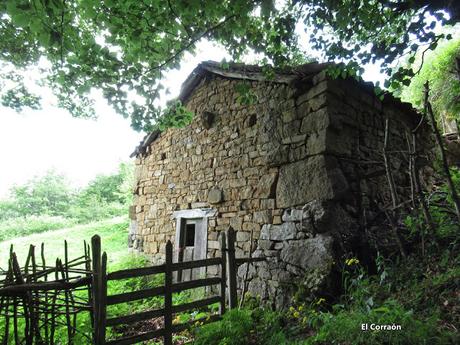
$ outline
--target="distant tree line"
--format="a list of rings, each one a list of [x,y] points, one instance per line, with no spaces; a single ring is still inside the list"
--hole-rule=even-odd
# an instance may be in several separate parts
[[[42,176],[35,177],[21,185],[16,185],[10,188],[8,197],[0,201],[0,222],[15,218],[33,216],[58,216],[74,219],[78,222],[85,222],[102,219],[127,213],[127,208],[131,200],[131,189],[133,174],[132,164],[121,163],[116,173],[105,175],[98,175],[83,188],[79,189],[73,188],[66,176],[55,171],[51,170]]]

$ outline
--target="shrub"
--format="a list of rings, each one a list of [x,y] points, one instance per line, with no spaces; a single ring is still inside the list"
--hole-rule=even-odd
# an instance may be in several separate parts
[[[338,344],[371,345],[390,344],[394,345],[399,344],[448,344],[447,338],[438,334],[436,327],[435,316],[422,321],[417,319],[411,310],[407,310],[394,300],[390,300],[385,302],[382,306],[372,309],[368,312],[361,309],[342,310],[335,314],[331,312],[327,313],[320,313],[318,317],[322,324],[317,331],[316,335],[308,339],[306,344]],[[364,331],[360,328],[362,324],[388,325],[401,325],[401,330],[384,331],[370,330]]]
[[[248,341],[253,324],[250,311],[246,310],[239,310],[235,309],[229,311],[224,315],[222,320],[217,322],[205,325],[199,328],[195,329],[195,333],[196,337],[194,343],[196,345],[245,345],[249,343]]]
[[[132,201],[133,171],[133,165],[129,163],[121,163],[116,173],[96,176],[84,189],[78,190],[71,188],[69,182],[65,176],[52,170],[40,177],[34,177],[22,185],[10,187],[8,199],[0,200],[0,221],[5,221],[12,218],[25,217],[32,215],[45,215],[59,216],[78,219],[79,223],[86,223],[91,221],[104,219],[127,214],[129,205]]]
[[[92,197],[87,200],[85,205],[80,205],[76,204],[71,206],[68,212],[68,217],[77,219],[79,223],[86,223],[90,222],[114,217],[115,216],[119,216],[126,215],[128,211],[127,206],[124,205],[117,202],[109,203],[100,200],[95,197]]]
[[[288,344],[288,333],[290,333],[289,327],[288,329],[285,324],[284,316],[282,313],[262,308],[257,308],[259,309],[255,309],[252,315],[254,321],[256,325],[256,331],[258,343],[269,345],[277,345]]]

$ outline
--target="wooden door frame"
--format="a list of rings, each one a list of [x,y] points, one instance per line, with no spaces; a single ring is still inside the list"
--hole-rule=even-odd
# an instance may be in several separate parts
[[[207,258],[207,237],[208,233],[207,229],[208,225],[208,218],[216,215],[217,211],[216,209],[207,208],[205,209],[191,209],[175,211],[171,217],[176,220],[175,246],[174,255],[174,262],[179,262],[181,258],[179,248],[184,239],[182,229],[184,229],[188,220],[192,220],[196,221],[195,226],[194,260],[205,259]],[[199,268],[199,275],[205,275],[205,267]],[[180,274],[177,274],[175,278],[180,278]]]

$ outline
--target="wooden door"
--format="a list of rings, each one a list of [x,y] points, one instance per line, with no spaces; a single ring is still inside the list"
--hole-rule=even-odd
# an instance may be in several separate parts
[[[181,262],[205,259],[207,251],[207,218],[193,218],[189,219],[185,218],[181,218],[177,220],[178,225],[176,231],[176,243],[178,243],[178,249],[177,262]],[[177,281],[185,281],[198,278],[205,273],[204,267],[200,268],[177,271]]]

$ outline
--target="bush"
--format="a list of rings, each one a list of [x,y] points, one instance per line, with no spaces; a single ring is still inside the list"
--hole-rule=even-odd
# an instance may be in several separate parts
[[[249,343],[250,332],[253,326],[253,324],[250,311],[246,310],[239,310],[235,309],[229,311],[224,315],[222,320],[214,323],[208,324],[196,329],[195,332],[196,337],[194,343],[196,345],[245,345]]]
[[[74,225],[77,220],[61,217],[63,216],[51,216],[47,215],[37,216],[33,215],[30,216],[14,218],[3,221],[0,224],[0,241],[1,241],[17,237],[26,236],[35,233],[41,233],[47,231],[68,227]]]
[[[11,200],[0,200],[0,221],[2,221],[13,218],[20,217],[21,215],[20,210],[18,210],[18,204]]]
[[[226,313],[221,321],[205,325],[195,330],[195,339],[194,344],[203,345],[232,345],[255,344],[275,345],[294,344],[292,341],[288,340],[292,332],[290,328],[286,326],[286,322],[284,313],[258,307],[251,310],[249,309],[231,310]]]
[[[372,309],[368,312],[361,309],[343,310],[336,313],[331,312],[319,314],[318,318],[321,324],[317,331],[316,335],[307,340],[305,344],[338,344],[371,345],[390,344],[394,345],[399,344],[448,344],[448,340],[444,337],[438,334],[436,327],[435,316],[422,321],[417,319],[411,310],[407,310],[395,301],[390,300],[385,302],[382,306]],[[370,327],[371,324],[380,325],[401,325],[401,330],[380,331],[372,330],[362,331],[361,324],[366,324]]]
[[[252,298],[247,299],[247,307],[252,309],[230,311],[222,321],[204,326],[200,329],[195,330],[196,340],[195,344],[204,345],[229,345],[252,344],[283,345],[327,345],[332,344],[355,345],[368,345],[458,344],[458,337],[454,325],[458,324],[457,292],[459,273],[458,265],[460,257],[453,252],[448,250],[429,258],[431,263],[429,267],[416,256],[411,256],[402,262],[393,262],[379,255],[376,262],[377,274],[369,275],[356,258],[347,259],[342,270],[342,283],[345,291],[340,297],[330,303],[323,298],[291,306],[287,311],[272,311],[260,306],[260,301]],[[362,330],[361,324],[378,325],[400,326],[401,330]]]
[[[254,321],[257,326],[255,332],[257,336],[258,343],[269,345],[276,345],[289,344],[288,339],[291,332],[290,328],[286,327],[286,323],[284,319],[284,314],[279,312],[274,311],[262,308],[258,308],[254,310],[252,316]]]
[[[68,216],[71,218],[77,219],[79,223],[86,223],[113,217],[118,216],[126,215],[128,212],[128,207],[124,205],[117,202],[109,203],[99,200],[96,198],[89,198],[84,205],[77,205],[79,204],[72,205],[68,211]]]

